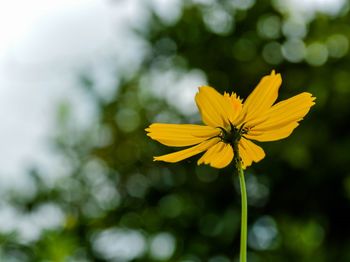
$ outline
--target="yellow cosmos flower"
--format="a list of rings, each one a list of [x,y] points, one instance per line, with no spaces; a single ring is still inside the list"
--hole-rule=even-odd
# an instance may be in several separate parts
[[[278,96],[278,91],[282,82],[281,75],[273,72],[269,75],[263,77],[256,87],[244,102],[234,93],[221,95],[214,88],[207,86],[200,87],[195,99],[197,105],[201,114],[202,120],[205,125],[153,123],[146,130],[151,138],[167,146],[178,147],[193,146],[186,149],[165,155],[154,157],[154,161],[177,162],[204,152],[196,164],[208,164],[216,168],[226,167],[232,160],[236,150],[238,150],[242,166],[244,168],[263,159],[265,154],[262,148],[251,141],[252,140],[263,142],[279,140],[288,137],[314,104],[315,97],[305,91],[293,97],[274,104]]]

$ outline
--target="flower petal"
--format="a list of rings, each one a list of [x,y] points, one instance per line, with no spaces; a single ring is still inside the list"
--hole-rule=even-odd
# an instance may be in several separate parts
[[[242,137],[239,143],[239,152],[242,162],[243,168],[245,168],[251,165],[253,161],[258,162],[264,158],[265,156],[264,150],[260,147],[252,142]]]
[[[197,164],[199,165],[203,163],[206,164],[210,164],[212,167],[217,168],[223,168],[227,166],[232,160],[234,155],[233,151],[232,146],[223,142],[220,142],[208,149],[198,161]]]
[[[280,86],[282,82],[281,74],[276,74],[273,70],[270,75],[263,77],[259,83],[253,91],[244,102],[240,122],[247,122],[260,116],[266,113],[266,112],[273,104],[276,100],[278,96],[278,91]]]
[[[223,143],[221,142],[219,142],[213,146],[206,151],[203,155],[197,162],[198,165],[203,164],[209,164],[211,159],[212,159],[212,156],[218,153],[223,147]]]
[[[211,138],[213,139],[206,140],[197,145],[183,150],[168,154],[160,156],[154,157],[154,161],[162,161],[174,163],[190,157],[200,153],[208,149],[218,143],[221,140],[218,138]]]
[[[272,141],[284,138],[290,135],[294,129],[298,126],[298,121],[302,120],[304,116],[308,113],[312,105],[316,104],[313,101],[316,99],[309,93],[305,92],[300,94],[286,100],[280,102],[271,107],[264,117],[255,120],[248,125],[252,125],[246,137],[252,139],[259,141]]]
[[[236,123],[236,121],[240,114],[243,106],[242,101],[236,94],[232,92],[232,93],[230,96],[229,94],[225,92],[224,94],[224,98],[229,101],[229,109],[227,109],[227,114],[229,119],[231,123],[235,125]]]
[[[240,143],[238,146],[238,148],[240,157],[242,164],[243,169],[244,169],[249,166],[251,165],[253,160],[252,159],[245,149],[245,147],[244,149]]]
[[[165,145],[178,147],[195,145],[209,138],[219,135],[220,131],[218,128],[214,128],[209,126],[194,125],[188,124],[166,124],[156,123],[149,126],[149,128],[145,129],[148,133],[147,135],[153,139]]]
[[[196,95],[195,100],[201,114],[203,122],[208,125],[214,127],[224,127],[228,126],[231,119],[235,117],[234,108],[230,99],[226,98],[214,89],[214,88],[207,86],[203,86],[199,88],[199,92]]]
[[[243,136],[246,138],[262,142],[274,141],[282,139],[288,137],[299,124],[297,122],[293,122],[279,129],[275,129],[267,131],[249,131],[249,133]]]

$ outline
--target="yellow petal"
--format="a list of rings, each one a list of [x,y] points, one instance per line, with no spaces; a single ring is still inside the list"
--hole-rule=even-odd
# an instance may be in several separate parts
[[[245,168],[249,166],[254,162],[258,162],[264,158],[265,154],[263,149],[252,142],[242,137],[239,143],[239,152],[242,162],[243,168]]]
[[[218,128],[214,128],[209,126],[194,125],[188,124],[166,124],[156,123],[149,126],[150,127],[145,130],[149,133],[147,135],[153,139],[165,145],[178,147],[195,145],[209,138],[219,135],[220,131]]]
[[[273,70],[270,75],[263,77],[259,83],[253,91],[244,102],[240,121],[246,122],[258,117],[264,114],[273,104],[276,100],[278,96],[278,91],[280,86],[282,82],[281,74],[276,74]]]
[[[229,104],[229,106],[228,104],[229,109],[227,109],[227,114],[229,119],[232,124],[236,124],[236,121],[240,114],[242,110],[242,105],[243,107],[242,100],[234,93],[233,92],[230,96],[227,92],[226,94],[225,92],[224,97],[227,101],[228,99]]]
[[[232,160],[234,155],[233,150],[231,145],[221,142],[220,142],[208,149],[198,161],[197,163],[198,165],[203,163],[208,164],[215,168],[223,168],[227,166]]]
[[[213,88],[208,86],[203,86],[199,88],[199,92],[196,95],[195,99],[200,112],[202,117],[203,122],[208,125],[214,127],[225,127],[229,126],[230,119],[235,116],[234,109],[229,99],[226,98],[218,92]]]
[[[164,155],[160,156],[154,157],[154,161],[162,161],[174,163],[190,157],[200,153],[208,149],[218,143],[221,140],[218,138],[211,138],[213,139],[206,140],[197,145],[177,152]]]
[[[223,146],[224,146],[222,142],[219,142],[213,146],[206,151],[203,155],[197,162],[198,165],[203,164],[209,164],[212,156],[214,155],[221,150],[222,150]]]
[[[238,146],[238,148],[240,157],[242,164],[243,169],[244,169],[252,164],[252,159],[248,153],[246,151],[240,143]]]
[[[308,113],[311,107],[314,103],[315,98],[309,93],[304,92],[286,100],[280,102],[271,107],[265,115],[265,116],[255,120],[249,123],[250,129],[246,137],[252,139],[259,141],[271,141],[281,139],[289,136],[294,129],[298,125],[298,121],[302,120],[304,116]]]
[[[299,124],[297,122],[293,122],[283,127],[284,128],[270,130],[266,131],[249,131],[249,133],[243,136],[246,138],[262,142],[274,141],[282,139],[288,137]]]

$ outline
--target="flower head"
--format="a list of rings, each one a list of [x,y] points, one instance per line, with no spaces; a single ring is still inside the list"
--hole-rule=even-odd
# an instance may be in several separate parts
[[[146,130],[151,138],[165,145],[175,147],[190,147],[170,154],[154,157],[154,161],[177,162],[204,152],[196,164],[208,164],[216,168],[222,168],[226,166],[232,161],[234,154],[239,152],[243,168],[261,160],[266,156],[263,149],[250,140],[262,142],[279,140],[288,137],[297,126],[299,121],[308,113],[315,99],[310,93],[304,92],[275,104],[282,81],[281,76],[273,71],[270,75],[263,77],[256,87],[244,102],[234,93],[221,95],[214,88],[207,86],[202,86],[196,95],[195,100],[200,112],[204,125],[182,124],[169,124],[155,123],[150,125]]]

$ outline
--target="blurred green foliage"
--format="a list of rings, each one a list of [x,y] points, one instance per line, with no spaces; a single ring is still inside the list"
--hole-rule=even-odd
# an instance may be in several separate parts
[[[317,14],[311,19],[294,18],[279,5],[280,1],[204,1],[196,4],[185,0],[181,5],[179,16],[171,19],[151,10],[147,25],[134,28],[134,33],[146,42],[147,53],[134,73],[115,72],[118,79],[113,96],[105,99],[98,95],[98,85],[89,73],[81,75],[81,88],[87,93],[99,113],[91,126],[80,128],[71,123],[69,104],[62,103],[57,111],[57,131],[54,135],[54,148],[62,157],[62,170],[56,171],[68,173],[53,183],[48,183],[38,167],[30,172],[37,189],[35,195],[25,198],[9,193],[7,201],[20,209],[23,215],[29,214],[46,203],[59,208],[64,222],[62,226],[42,232],[38,240],[26,242],[12,231],[0,236],[0,261],[198,261],[221,262],[238,261],[239,250],[240,206],[239,188],[231,166],[222,170],[215,170],[205,166],[196,166],[196,157],[176,164],[152,162],[152,156],[173,151],[147,138],[143,129],[153,122],[199,122],[198,113],[181,111],[180,90],[175,87],[183,76],[191,72],[208,79],[209,84],[221,91],[234,91],[246,98],[261,77],[274,69],[283,74],[283,85],[280,92],[280,100],[307,90],[317,97],[317,102],[305,120],[287,140],[263,144],[267,155],[264,160],[248,169],[246,173],[249,203],[249,262],[268,261],[350,261],[349,238],[350,202],[350,139],[347,126],[350,115],[350,58],[348,53],[350,34],[350,14],[345,9],[336,16]],[[171,84],[164,86],[162,81],[153,82],[156,77],[165,75],[173,71]]]

